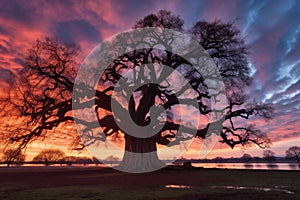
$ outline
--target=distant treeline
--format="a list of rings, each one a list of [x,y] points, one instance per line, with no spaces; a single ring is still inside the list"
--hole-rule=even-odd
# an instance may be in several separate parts
[[[264,163],[268,162],[293,163],[297,161],[293,160],[289,160],[285,157],[275,157],[271,162],[270,160],[266,158],[256,157],[246,159],[242,157],[234,157],[230,158],[216,157],[217,158],[209,159],[188,159],[184,158],[178,159],[174,161],[170,160],[164,160],[164,162],[169,163],[178,164],[182,164],[187,162],[196,163]],[[118,164],[121,162],[118,160],[112,160],[108,159],[103,162],[103,163],[94,158],[79,157],[75,160],[64,160],[64,159],[57,161],[34,161],[14,162],[10,162],[9,165],[19,166],[24,165],[37,165],[35,166],[44,165],[44,166],[57,165],[69,166],[76,165],[96,165],[100,164],[107,163],[108,160],[110,164]],[[5,165],[9,164],[5,161],[1,161],[0,165]]]
[[[277,162],[282,162],[286,163],[297,162],[295,161],[286,159],[286,157],[275,157],[270,161],[271,160],[267,158],[255,157],[254,157],[250,159],[246,159],[242,157],[234,157],[230,158],[216,157],[217,158],[209,159],[186,159],[184,158],[178,159],[172,163],[183,163],[189,161],[193,163],[245,163],[250,162],[254,163]]]
[[[75,165],[79,165],[96,164],[94,165],[102,164],[101,162],[96,159],[87,159],[85,160],[67,161],[63,160],[57,161],[50,161],[46,162],[42,161],[34,161],[16,162],[10,162],[10,165],[20,166],[23,165],[57,165],[65,165],[70,166]],[[7,165],[7,162],[0,162],[0,165]]]

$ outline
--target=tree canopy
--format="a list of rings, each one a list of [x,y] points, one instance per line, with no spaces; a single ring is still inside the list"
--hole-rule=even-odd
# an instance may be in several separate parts
[[[7,167],[8,167],[12,164],[19,164],[25,161],[25,153],[24,155],[20,149],[7,149],[3,151],[3,155],[2,159],[6,164],[7,162]]]
[[[296,160],[299,164],[300,162],[300,147],[298,146],[293,146],[289,148],[286,152],[286,158],[292,160]]]
[[[242,155],[241,159],[246,162],[249,162],[253,160],[252,156],[249,154],[246,153]]]
[[[264,150],[263,153],[263,157],[266,161],[271,162],[276,160],[275,153],[273,151],[269,150]]]
[[[44,165],[48,165],[54,162],[57,162],[62,160],[66,157],[64,152],[58,149],[44,149],[35,156],[32,161],[37,162],[42,162],[46,164]]]
[[[244,145],[255,144],[262,148],[267,147],[270,141],[266,134],[258,129],[252,124],[247,125],[241,120],[247,120],[253,116],[271,119],[273,112],[273,108],[270,104],[258,103],[250,99],[245,92],[247,88],[251,83],[250,70],[248,60],[249,48],[245,43],[239,30],[231,23],[226,23],[219,21],[210,22],[202,21],[196,22],[189,30],[184,30],[183,26],[184,22],[180,17],[168,11],[162,10],[154,14],[149,15],[136,22],[134,29],[150,27],[157,27],[184,32],[192,38],[203,47],[214,62],[224,82],[227,104],[221,112],[211,108],[211,102],[217,100],[219,94],[213,94],[201,73],[197,70],[193,64],[176,54],[166,49],[168,45],[172,46],[172,40],[164,41],[167,36],[154,36],[150,39],[163,46],[164,50],[151,47],[132,51],[120,56],[107,66],[95,88],[91,88],[88,84],[74,85],[77,67],[76,58],[80,50],[76,45],[61,43],[57,39],[47,38],[35,42],[24,62],[24,68],[18,77],[12,82],[8,100],[11,106],[12,112],[18,114],[25,121],[10,137],[10,141],[19,143],[21,148],[25,147],[29,142],[46,134],[58,127],[66,126],[75,120],[84,127],[85,132],[89,133],[91,137],[89,141],[83,142],[77,139],[74,144],[83,148],[105,138],[91,131],[96,126],[100,126],[106,137],[113,137],[117,135],[124,135],[126,151],[137,153],[156,152],[156,144],[167,145],[171,142],[176,143],[179,134],[183,137],[191,130],[196,129],[195,137],[204,139],[209,135],[213,133],[219,134],[221,142],[233,148],[237,145]],[[151,124],[155,127],[162,123],[160,112],[151,110],[155,107],[163,107],[167,114],[162,129],[149,138],[141,138],[135,137],[120,128],[116,122],[127,121],[118,113],[112,113],[112,102],[125,112],[129,112],[132,120],[141,127]],[[224,117],[219,120],[209,122],[203,126],[195,127],[187,122],[180,123],[176,109],[180,103],[198,109],[200,114],[209,118],[217,112],[222,113]],[[118,82],[130,70],[137,74],[133,83],[127,87],[135,87],[135,83],[144,84],[129,94],[124,91],[118,91]],[[76,104],[78,109],[93,108],[97,114],[97,121],[92,121],[77,119],[72,115],[72,105]],[[176,87],[169,84],[166,76],[160,78],[159,74],[167,74],[171,76],[171,72],[167,72],[166,68],[148,67],[143,68],[144,64],[164,65],[181,74],[185,81],[178,80]],[[128,106],[124,108],[123,99],[129,98]],[[76,99],[71,95],[74,89],[79,95]],[[191,99],[196,100],[197,105],[188,105]],[[114,96],[114,91],[118,92],[118,97]],[[152,81],[156,84],[145,84]],[[183,129],[179,132],[179,126]],[[221,130],[216,133],[217,128]],[[122,99],[122,95],[127,97]]]

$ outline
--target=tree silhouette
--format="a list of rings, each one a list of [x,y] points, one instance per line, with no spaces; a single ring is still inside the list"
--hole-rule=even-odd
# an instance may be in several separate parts
[[[286,158],[290,160],[296,160],[299,164],[300,162],[300,147],[298,146],[293,146],[289,148],[286,152]]]
[[[3,154],[2,160],[6,163],[8,168],[11,164],[15,163],[16,164],[20,164],[25,161],[25,156],[20,149],[8,149],[4,151]]]
[[[45,149],[38,153],[39,154],[35,156],[32,161],[35,162],[41,162],[45,164],[46,167],[52,163],[62,161],[65,157],[65,153],[62,151],[58,149]]]
[[[19,115],[23,121],[16,128],[11,130],[11,134],[10,138],[11,142],[20,141],[20,148],[24,148],[28,143],[38,137],[40,137],[61,124],[65,125],[74,119],[69,114],[72,108],[72,99],[71,97],[77,64],[75,63],[79,48],[72,44],[61,44],[56,39],[46,38],[42,41],[38,39],[30,50],[29,49],[28,55],[24,60],[24,65],[19,76],[12,81],[7,102],[10,102],[4,107],[11,107],[10,113],[13,115]]]
[[[243,161],[248,163],[249,162],[253,160],[252,156],[249,154],[245,154],[247,153],[243,154],[243,156],[241,158]]]
[[[263,153],[263,157],[266,161],[271,162],[276,160],[275,153],[273,151],[269,150],[264,150]]]
[[[9,102],[13,105],[13,112],[17,112],[26,122],[23,127],[18,127],[17,135],[11,135],[10,141],[20,143],[20,148],[24,147],[31,141],[46,134],[56,127],[71,123],[75,120],[89,136],[89,140],[82,142],[78,139],[74,144],[81,148],[93,144],[98,141],[105,141],[108,136],[124,135],[125,144],[125,153],[121,165],[125,168],[137,168],[150,169],[160,164],[156,154],[158,144],[162,145],[177,144],[189,137],[185,134],[197,129],[195,137],[203,139],[214,133],[220,134],[221,142],[226,144],[233,148],[237,145],[248,145],[253,143],[264,149],[270,142],[266,135],[252,125],[239,125],[242,120],[248,120],[252,115],[270,119],[274,110],[270,105],[250,101],[244,89],[251,84],[250,69],[248,63],[248,48],[243,40],[239,30],[231,23],[224,23],[220,21],[210,22],[199,21],[190,29],[186,31],[189,35],[203,47],[215,63],[224,83],[228,104],[221,110],[214,109],[210,106],[213,101],[218,101],[219,94],[213,94],[211,89],[205,81],[205,77],[187,60],[170,51],[150,47],[131,51],[115,59],[105,70],[96,88],[84,83],[74,85],[77,67],[75,61],[79,49],[74,45],[60,43],[54,39],[37,40],[26,59],[20,76],[13,82],[10,92]],[[149,15],[135,23],[134,28],[155,27],[170,29],[177,31],[184,31],[182,18],[162,9],[158,13]],[[223,114],[222,118],[210,122],[200,127],[193,127],[192,123],[178,121],[178,113],[175,109],[182,104],[188,109],[196,108],[200,114],[210,119],[213,115]],[[131,133],[119,127],[117,123],[126,124],[129,119],[122,116],[125,112],[129,113],[133,122],[142,127],[151,125],[154,130],[160,130],[150,137],[137,138],[138,133]],[[78,109],[93,108],[97,114],[97,122],[93,121],[78,119],[72,115],[72,103]],[[177,81],[176,89],[168,83],[167,75],[171,75],[167,68],[141,67],[145,64],[157,64],[169,66],[173,71],[175,70],[184,77],[185,82]],[[130,69],[137,74],[133,83],[138,83],[142,85],[137,88],[133,85],[122,91],[117,84]],[[152,41],[166,47],[172,42],[172,37],[161,34],[164,36],[153,36]],[[132,157],[130,153],[151,153],[150,158]],[[92,130],[100,125],[105,136],[96,133]],[[168,113],[162,126],[162,120],[158,120],[164,110]],[[123,105],[122,95],[129,99],[128,107]],[[112,103],[119,109],[120,113],[112,113]],[[78,97],[72,97],[73,89],[77,92]],[[197,104],[190,104],[191,100],[196,100]],[[118,97],[114,96],[114,91],[118,91]],[[155,79],[155,83],[145,84]],[[160,73],[166,75],[160,77]]]

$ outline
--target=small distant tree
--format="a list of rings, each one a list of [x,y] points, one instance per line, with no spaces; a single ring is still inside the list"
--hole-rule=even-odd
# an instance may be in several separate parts
[[[275,153],[273,151],[269,150],[264,150],[263,153],[264,160],[267,160],[265,161],[271,162],[276,160],[275,155]]]
[[[46,150],[42,150],[38,155],[33,158],[33,162],[42,162],[47,166],[52,163],[61,161],[66,157],[64,152],[58,149],[44,149]]]
[[[296,160],[299,164],[300,162],[300,146],[293,146],[289,148],[286,152],[286,158],[289,160]]]
[[[243,155],[241,158],[244,162],[251,162],[253,159],[251,155],[246,153],[244,154]]]
[[[22,164],[25,160],[25,155],[20,151],[22,150],[16,149],[8,149],[3,152],[3,156],[2,158],[7,165],[8,168],[11,164],[15,163],[18,164]]]

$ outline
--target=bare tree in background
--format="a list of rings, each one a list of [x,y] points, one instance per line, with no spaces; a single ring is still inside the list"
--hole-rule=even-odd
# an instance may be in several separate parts
[[[74,81],[76,74],[76,65],[75,61],[78,54],[78,48],[74,45],[61,43],[54,39],[47,38],[37,41],[30,50],[24,64],[24,69],[12,83],[8,100],[11,106],[11,112],[19,115],[24,121],[23,126],[18,127],[18,131],[10,136],[10,141],[19,143],[20,148],[24,148],[28,143],[49,133],[56,128],[72,124],[75,119],[72,115],[72,103],[83,108],[88,107],[94,107],[99,116],[97,122],[77,120],[82,126],[86,127],[85,131],[89,132],[93,128],[100,125],[107,137],[113,137],[117,135],[123,135],[126,152],[139,153],[157,152],[157,144],[167,145],[171,142],[176,144],[176,138],[181,138],[194,129],[188,123],[180,124],[176,120],[176,113],[174,109],[182,102],[188,106],[190,100],[176,98],[185,92],[187,84],[191,85],[193,90],[189,98],[196,99],[200,114],[208,117],[213,111],[209,103],[214,97],[209,94],[209,89],[201,75],[192,64],[172,52],[153,49],[142,49],[130,52],[119,57],[107,67],[94,94],[93,89],[83,84],[74,86]],[[196,127],[196,137],[203,139],[215,132],[217,128],[209,131],[208,127],[221,127],[220,142],[224,143],[233,148],[237,145],[246,145],[255,144],[262,148],[266,147],[270,142],[266,134],[257,129],[254,125],[240,125],[242,120],[248,120],[252,115],[268,119],[272,117],[273,109],[271,105],[251,101],[244,91],[251,84],[250,69],[248,63],[248,48],[243,40],[239,30],[232,23],[224,23],[220,21],[210,22],[199,21],[186,32],[203,47],[215,62],[224,82],[228,104],[223,111],[225,117],[221,120],[211,122],[202,127]],[[140,66],[150,63],[167,65],[182,74],[186,81],[178,91],[171,90],[155,72],[148,76],[159,84],[146,84],[135,90],[135,94],[126,94],[131,96],[128,108],[123,108],[120,102],[112,96],[112,91],[117,88],[116,84],[125,72],[132,69],[142,74]],[[141,138],[135,137],[120,129],[114,120],[126,120],[112,112],[111,105],[112,100],[122,109],[130,114],[133,121],[140,126],[144,126],[155,120],[160,113],[150,113],[151,107],[160,105],[165,108],[169,114],[161,131],[149,138]],[[163,10],[155,14],[151,14],[135,23],[134,28],[157,27],[172,29],[178,31],[183,31],[183,20],[170,12]],[[150,168],[158,162],[158,156],[142,163],[128,159],[125,154],[122,163],[125,167]],[[77,140],[76,145],[81,148],[104,138],[94,133],[89,142],[81,143]],[[82,94],[81,99],[89,99],[83,104],[79,103],[80,99],[72,99],[72,93],[73,89]],[[183,132],[178,131],[178,126],[182,127]]]
[[[25,153],[24,155],[20,149],[8,149],[3,151],[3,155],[2,159],[7,165],[8,168],[11,164],[22,164],[25,160]]]
[[[298,163],[299,165],[300,161],[300,147],[298,146],[293,146],[289,148],[286,152],[286,158],[290,160],[296,160]]]
[[[275,153],[273,151],[266,149],[268,150],[264,150],[263,153],[263,157],[266,161],[271,162],[275,161],[276,160]]]
[[[252,161],[253,159],[251,155],[246,153],[242,155],[241,159],[245,162],[247,162],[247,163]]]
[[[52,163],[53,163],[61,161],[65,158],[65,153],[62,151],[58,149],[45,149],[38,153],[39,154],[35,156],[32,161],[35,162],[41,162],[45,164],[46,167]]]

